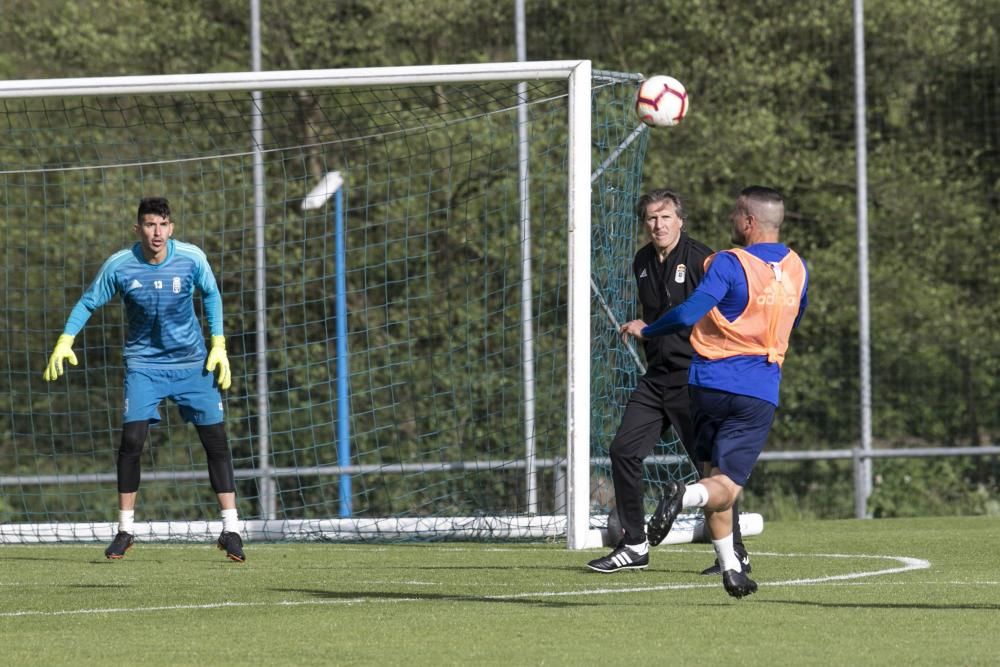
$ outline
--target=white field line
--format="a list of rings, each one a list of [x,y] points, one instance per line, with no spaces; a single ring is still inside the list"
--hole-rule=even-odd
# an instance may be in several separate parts
[[[171,605],[147,607],[113,608],[104,608],[46,611],[26,611],[4,612],[0,613],[0,618],[25,617],[83,615],[151,612],[189,610],[206,610],[230,608],[285,606],[326,605],[331,604],[348,605],[383,601],[398,602],[419,600],[419,598],[395,598],[391,600],[375,600],[364,598],[346,600],[316,600],[294,601],[246,602],[228,602],[182,605]]]
[[[796,554],[754,553],[754,556],[778,556],[849,559],[865,558],[899,562],[901,566],[878,570],[813,578],[768,582],[758,582],[758,587],[773,587],[821,584],[893,574],[922,569],[928,569],[931,565],[929,561],[917,558],[875,555],[829,554]],[[558,597],[665,591],[670,590],[684,590],[702,588],[719,588],[719,582],[713,578],[712,583],[689,584],[665,584],[649,586],[618,588],[610,588],[538,593],[529,593],[495,596],[489,596],[489,599],[515,599],[541,597]]]
[[[169,605],[145,607],[97,608],[48,611],[31,610],[0,612],[0,618],[35,617],[153,612],[280,606],[350,605],[377,602],[408,602],[421,601],[420,597],[374,598],[360,597],[352,599],[332,600],[293,600],[258,602],[227,602],[181,605]],[[758,583],[759,587],[771,587],[828,584],[838,584],[845,581],[862,579],[930,568],[930,562],[922,559],[899,556],[844,554],[799,554],[755,553],[754,556],[797,557],[847,559],[863,558],[897,562],[900,566],[883,569],[812,578]],[[454,601],[502,600],[620,594],[708,588],[717,588],[720,584],[713,579],[713,583],[686,584],[667,584],[633,587],[587,589],[572,591],[548,591],[501,595],[469,596],[454,596]]]

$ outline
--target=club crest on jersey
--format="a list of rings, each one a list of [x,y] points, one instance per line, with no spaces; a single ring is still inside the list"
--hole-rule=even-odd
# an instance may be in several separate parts
[[[181,279],[175,276],[172,281],[172,292],[176,294],[180,293],[181,289]]]
[[[677,283],[684,283],[686,274],[686,264],[678,264],[675,271],[674,280]]]

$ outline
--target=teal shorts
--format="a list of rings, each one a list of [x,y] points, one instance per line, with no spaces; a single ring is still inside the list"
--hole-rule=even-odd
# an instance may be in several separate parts
[[[161,420],[158,407],[165,398],[177,403],[183,421],[197,425],[211,425],[223,422],[223,402],[214,374],[200,367],[177,369],[172,368],[162,369],[143,368],[126,370],[124,386],[124,423],[147,420],[153,425]]]

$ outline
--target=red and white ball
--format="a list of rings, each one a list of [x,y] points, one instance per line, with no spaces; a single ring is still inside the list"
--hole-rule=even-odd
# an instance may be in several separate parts
[[[640,85],[637,92],[635,107],[638,118],[647,125],[663,127],[676,125],[681,122],[688,112],[689,108],[689,101],[688,94],[683,84],[670,76],[658,75],[644,80]]]

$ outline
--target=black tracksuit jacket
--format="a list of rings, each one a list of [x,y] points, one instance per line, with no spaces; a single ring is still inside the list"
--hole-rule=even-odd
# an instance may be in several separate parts
[[[677,245],[661,264],[652,242],[644,246],[636,253],[633,263],[633,271],[637,284],[638,297],[641,307],[641,317],[647,324],[652,324],[669,310],[684,302],[705,274],[704,261],[713,251],[707,246],[682,232]],[[693,350],[689,340],[690,328],[675,334],[648,339],[644,343],[648,379],[664,386],[678,386],[686,384]]]

